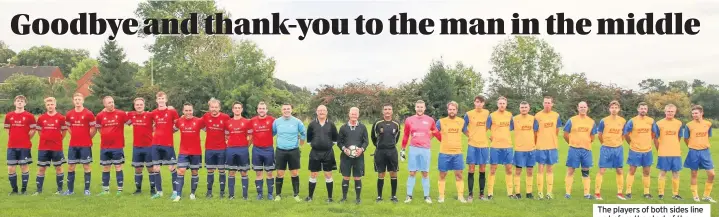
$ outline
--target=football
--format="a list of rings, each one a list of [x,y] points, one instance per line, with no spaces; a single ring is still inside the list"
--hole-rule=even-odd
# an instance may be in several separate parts
[[[350,145],[348,148],[350,155],[349,153],[349,157],[354,158],[358,157],[357,156],[357,150],[359,149],[358,147],[354,145]]]

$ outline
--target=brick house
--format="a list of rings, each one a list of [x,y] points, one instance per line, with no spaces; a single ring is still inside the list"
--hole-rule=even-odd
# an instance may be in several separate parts
[[[77,82],[77,88],[75,92],[80,93],[87,97],[87,96],[91,95],[92,92],[90,88],[91,84],[92,84],[92,80],[94,76],[100,73],[98,68],[96,67],[98,66],[94,66],[84,74]]]

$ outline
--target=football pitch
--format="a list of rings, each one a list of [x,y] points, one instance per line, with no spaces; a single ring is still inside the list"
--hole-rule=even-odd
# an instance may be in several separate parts
[[[623,201],[616,198],[615,173],[610,170],[603,176],[602,201],[582,199],[583,190],[580,171],[575,172],[572,199],[564,199],[564,182],[567,145],[560,137],[559,162],[554,168],[554,200],[513,200],[506,197],[503,166],[498,167],[495,185],[495,199],[490,201],[480,201],[464,204],[457,201],[453,175],[447,175],[446,200],[443,204],[437,203],[437,182],[438,178],[437,161],[439,143],[435,139],[432,144],[432,160],[430,176],[432,204],[427,204],[421,199],[422,189],[419,177],[414,190],[414,202],[407,204],[402,202],[406,197],[407,162],[400,162],[397,195],[401,203],[394,204],[389,201],[391,189],[388,174],[385,179],[384,202],[375,203],[377,174],[373,169],[373,159],[369,154],[373,153],[375,147],[370,144],[365,157],[366,167],[362,192],[362,205],[355,205],[354,182],[350,182],[349,203],[337,203],[341,197],[341,176],[338,170],[334,172],[334,203],[326,204],[326,189],[320,174],[313,202],[296,202],[291,198],[292,186],[287,172],[283,189],[283,200],[278,202],[264,200],[255,201],[254,171],[249,173],[249,201],[241,200],[241,182],[237,173],[236,200],[219,199],[219,182],[215,181],[213,199],[205,199],[206,185],[206,169],[200,170],[197,200],[189,200],[189,170],[185,177],[186,181],[181,202],[170,202],[171,188],[170,174],[166,167],[162,169],[164,198],[150,200],[149,183],[146,171],[143,180],[143,194],[134,196],[134,168],[130,165],[132,154],[132,129],[126,126],[125,135],[126,145],[125,149],[126,163],[124,167],[124,194],[115,197],[116,181],[112,171],[110,182],[111,195],[96,196],[101,190],[101,179],[102,169],[99,164],[99,135],[94,136],[91,196],[82,195],[83,183],[82,167],[78,164],[75,185],[76,194],[71,196],[60,196],[52,194],[56,189],[54,169],[48,168],[44,185],[44,194],[37,196],[28,196],[37,190],[35,183],[37,167],[34,163],[31,167],[27,196],[8,196],[10,189],[5,165],[0,173],[0,209],[3,216],[319,216],[513,216],[590,216],[594,203],[611,204],[694,204],[689,188],[691,171],[683,169],[681,173],[680,194],[685,200],[677,201],[671,199],[671,179],[666,180],[665,200],[657,200],[657,185],[656,153],[651,175],[651,193],[655,198],[648,200],[641,197],[643,190],[640,170],[636,173],[633,187],[634,199]],[[310,146],[306,144],[301,149],[300,195],[303,199],[307,196],[309,172],[306,168]],[[594,179],[597,171],[600,144],[596,139],[593,146],[594,166],[590,171],[592,184],[590,193],[594,194]],[[0,154],[4,159],[7,149],[7,131],[3,130],[0,136]],[[698,181],[700,197],[704,189],[705,173],[700,171]],[[37,163],[37,148],[38,134],[33,139],[33,162]],[[717,148],[712,148],[712,154],[715,164],[719,161]],[[711,213],[719,214],[719,206],[712,204]],[[179,149],[179,133],[175,133],[175,145]],[[66,158],[69,134],[64,140]],[[687,147],[682,143],[682,154],[687,154]],[[711,139],[713,145],[719,144],[717,137]],[[526,191],[522,177],[522,196]],[[475,184],[475,194],[479,195],[478,184]],[[714,198],[719,198],[717,190],[713,191]],[[629,148],[625,145],[625,160]],[[335,154],[339,157],[340,151],[335,148]],[[466,153],[466,136],[463,149]],[[628,165],[623,169],[628,175]],[[63,167],[67,173],[67,163]]]

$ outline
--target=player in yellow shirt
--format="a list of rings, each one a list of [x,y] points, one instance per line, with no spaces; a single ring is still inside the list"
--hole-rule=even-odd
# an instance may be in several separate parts
[[[543,110],[535,114],[535,118],[538,123],[538,129],[536,133],[537,137],[536,142],[536,148],[535,155],[538,165],[537,187],[538,189],[538,198],[541,199],[545,198],[543,194],[544,186],[544,177],[546,173],[546,199],[553,199],[553,193],[552,195],[554,177],[553,170],[553,165],[558,162],[558,136],[560,128],[563,124],[559,114],[556,112],[552,111],[553,103],[553,98],[545,95],[543,103]]]
[[[599,162],[599,172],[596,176],[595,183],[595,200],[602,200],[601,191],[603,176],[607,169],[616,169],[617,198],[621,200],[626,200],[623,194],[623,190],[624,180],[623,176],[624,154],[624,147],[622,147],[624,141],[623,136],[623,131],[626,121],[623,117],[619,116],[620,106],[619,102],[617,100],[610,102],[609,107],[610,115],[600,120],[597,129],[598,138],[601,144]]]
[[[591,199],[590,191],[590,186],[589,169],[593,166],[592,157],[592,153],[591,149],[596,131],[596,126],[594,120],[587,115],[588,110],[588,106],[586,102],[583,101],[578,104],[578,115],[570,118],[567,122],[564,129],[564,139],[570,145],[566,162],[567,170],[567,174],[565,178],[565,198],[569,199],[570,198],[573,181],[573,176],[575,169],[582,167],[581,168],[584,191],[584,198]]]
[[[691,169],[691,189],[694,201],[699,202],[700,200],[698,195],[697,182],[698,169],[706,170],[707,176],[704,193],[702,200],[707,202],[716,203],[710,196],[711,191],[713,186],[713,182],[715,173],[712,159],[711,158],[709,137],[712,137],[712,123],[703,119],[703,108],[699,105],[697,105],[692,108],[692,118],[694,119],[686,124],[683,131],[685,141],[689,149],[687,156],[684,163],[684,167]]]
[[[513,189],[512,167],[513,153],[510,129],[510,124],[512,117],[512,112],[506,111],[507,101],[506,97],[499,97],[497,102],[498,110],[491,113],[487,121],[487,128],[489,128],[491,132],[490,140],[491,144],[490,153],[490,175],[487,188],[488,192],[488,199],[492,199],[494,186],[495,176],[497,165],[505,165],[505,182],[508,196],[512,199],[516,199]]]
[[[516,168],[513,181],[514,185],[514,192],[517,199],[521,199],[521,178],[522,168],[526,168],[526,175],[525,179],[526,187],[526,199],[533,199],[532,191],[533,181],[533,168],[536,163],[535,155],[536,133],[538,128],[538,124],[534,116],[528,114],[530,109],[529,103],[523,100],[520,104],[520,114],[513,117],[510,123],[510,130],[514,131],[514,140],[515,144],[514,151],[514,164]]]
[[[654,119],[647,116],[648,106],[644,101],[638,104],[638,115],[635,117],[630,119],[625,125],[623,134],[626,140],[630,145],[630,149],[627,161],[627,163],[630,167],[628,176],[627,176],[625,196],[627,199],[631,199],[632,195],[632,188],[634,180],[634,175],[638,166],[643,168],[643,175],[642,179],[644,190],[644,197],[651,200],[652,196],[650,193],[650,172],[653,162],[652,143],[655,136],[652,131],[652,127],[654,123]]]
[[[658,198],[663,200],[665,185],[665,176],[668,171],[672,171],[672,187],[673,199],[679,200],[683,199],[679,195],[679,171],[681,170],[682,164],[681,166],[680,132],[682,128],[682,122],[674,118],[677,109],[675,105],[671,104],[665,105],[665,118],[655,123],[652,130],[655,136],[654,141],[655,146],[658,152],[658,158],[657,167],[660,171],[658,179]]]
[[[468,137],[468,147],[466,159],[466,162],[469,166],[467,179],[468,189],[468,194],[467,201],[472,203],[474,196],[473,190],[474,184],[475,165],[479,165],[479,189],[480,191],[479,200],[487,200],[484,193],[485,189],[485,167],[489,162],[489,142],[487,136],[487,122],[489,114],[488,110],[483,108],[485,102],[485,98],[481,96],[476,96],[474,100],[474,109],[466,113],[464,117],[465,124],[463,130],[464,134]]]
[[[457,117],[458,104],[454,101],[452,101],[447,104],[448,116],[437,121],[436,126],[437,130],[440,131],[440,137],[437,138],[440,140],[440,152],[438,158],[438,168],[440,172],[438,184],[439,192],[438,202],[443,204],[445,193],[445,181],[448,171],[453,170],[455,176],[458,199],[461,203],[467,203],[463,196],[464,185],[462,175],[464,167],[462,152],[462,129],[465,124],[463,119]]]

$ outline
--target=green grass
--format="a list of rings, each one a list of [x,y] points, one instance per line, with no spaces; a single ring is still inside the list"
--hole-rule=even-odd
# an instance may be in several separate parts
[[[45,193],[40,196],[6,196],[11,190],[7,182],[7,171],[0,172],[0,207],[3,216],[205,216],[267,215],[272,216],[470,216],[482,215],[489,216],[587,216],[592,214],[592,204],[598,203],[611,204],[631,203],[636,204],[657,204],[693,203],[689,189],[690,171],[685,169],[681,171],[680,195],[684,196],[685,201],[675,201],[668,198],[662,201],[639,198],[643,190],[640,173],[637,174],[633,189],[635,199],[624,201],[616,199],[615,173],[609,172],[605,173],[602,191],[604,201],[587,200],[582,198],[582,190],[581,173],[576,172],[571,201],[563,198],[566,154],[568,148],[565,142],[560,143],[560,161],[555,167],[554,200],[511,200],[505,197],[504,172],[499,168],[496,179],[495,199],[491,201],[479,201],[469,204],[462,204],[455,200],[456,196],[454,182],[450,175],[446,184],[446,193],[447,201],[443,204],[436,203],[438,174],[437,165],[438,142],[434,140],[432,148],[431,194],[435,203],[427,206],[419,197],[411,204],[393,204],[388,202],[390,191],[389,179],[385,182],[384,193],[386,203],[375,204],[377,174],[372,170],[373,159],[366,155],[367,171],[363,180],[362,205],[358,206],[353,203],[341,204],[337,203],[325,204],[326,191],[323,179],[319,177],[314,201],[310,203],[298,203],[288,197],[293,190],[288,177],[283,190],[285,197],[282,202],[262,201],[254,201],[254,173],[250,173],[250,200],[219,200],[217,182],[214,188],[215,198],[209,200],[204,199],[206,178],[204,169],[200,170],[200,184],[198,188],[198,200],[192,201],[188,200],[189,188],[189,176],[186,182],[183,200],[177,204],[170,201],[170,173],[163,167],[163,186],[165,190],[165,198],[150,201],[147,173],[143,181],[144,195],[134,197],[134,168],[130,166],[132,133],[131,127],[126,127],[126,135],[125,193],[121,196],[114,196],[115,183],[114,172],[111,179],[112,196],[82,196],[83,183],[82,170],[79,165],[76,180],[76,196],[58,196],[51,194],[56,187],[53,170],[49,168],[44,185]],[[99,164],[99,135],[94,140],[93,154],[94,158],[93,169],[92,189],[93,195],[101,191],[101,168]],[[301,192],[300,196],[304,198],[307,194],[308,177],[307,158],[310,146],[302,146]],[[400,162],[398,196],[402,201],[406,194],[407,162]],[[596,141],[593,148],[595,166],[591,171],[592,185],[591,192],[594,192],[594,178],[598,168],[599,145]],[[0,156],[6,156],[8,134],[4,130],[0,136]],[[334,192],[335,202],[341,197],[340,174],[336,170],[334,177],[335,183]],[[28,193],[34,192],[37,167],[32,165]],[[652,195],[657,196],[657,169],[652,166]],[[698,180],[701,195],[706,177],[705,173],[701,172]],[[33,157],[36,162],[38,136],[33,139]],[[418,179],[415,189],[414,195],[422,195],[421,184]],[[667,195],[671,194],[671,181],[667,179]],[[719,213],[719,206],[713,205],[711,213]],[[241,183],[238,177],[237,194],[241,195]],[[712,156],[716,162],[717,149],[712,149]],[[370,145],[367,153],[374,153],[374,146]],[[354,191],[351,187],[348,197],[354,198]],[[175,143],[179,145],[179,134],[175,134]],[[719,145],[719,139],[713,138],[712,142]],[[686,146],[681,149],[686,154]],[[335,150],[337,156],[341,152]]]

